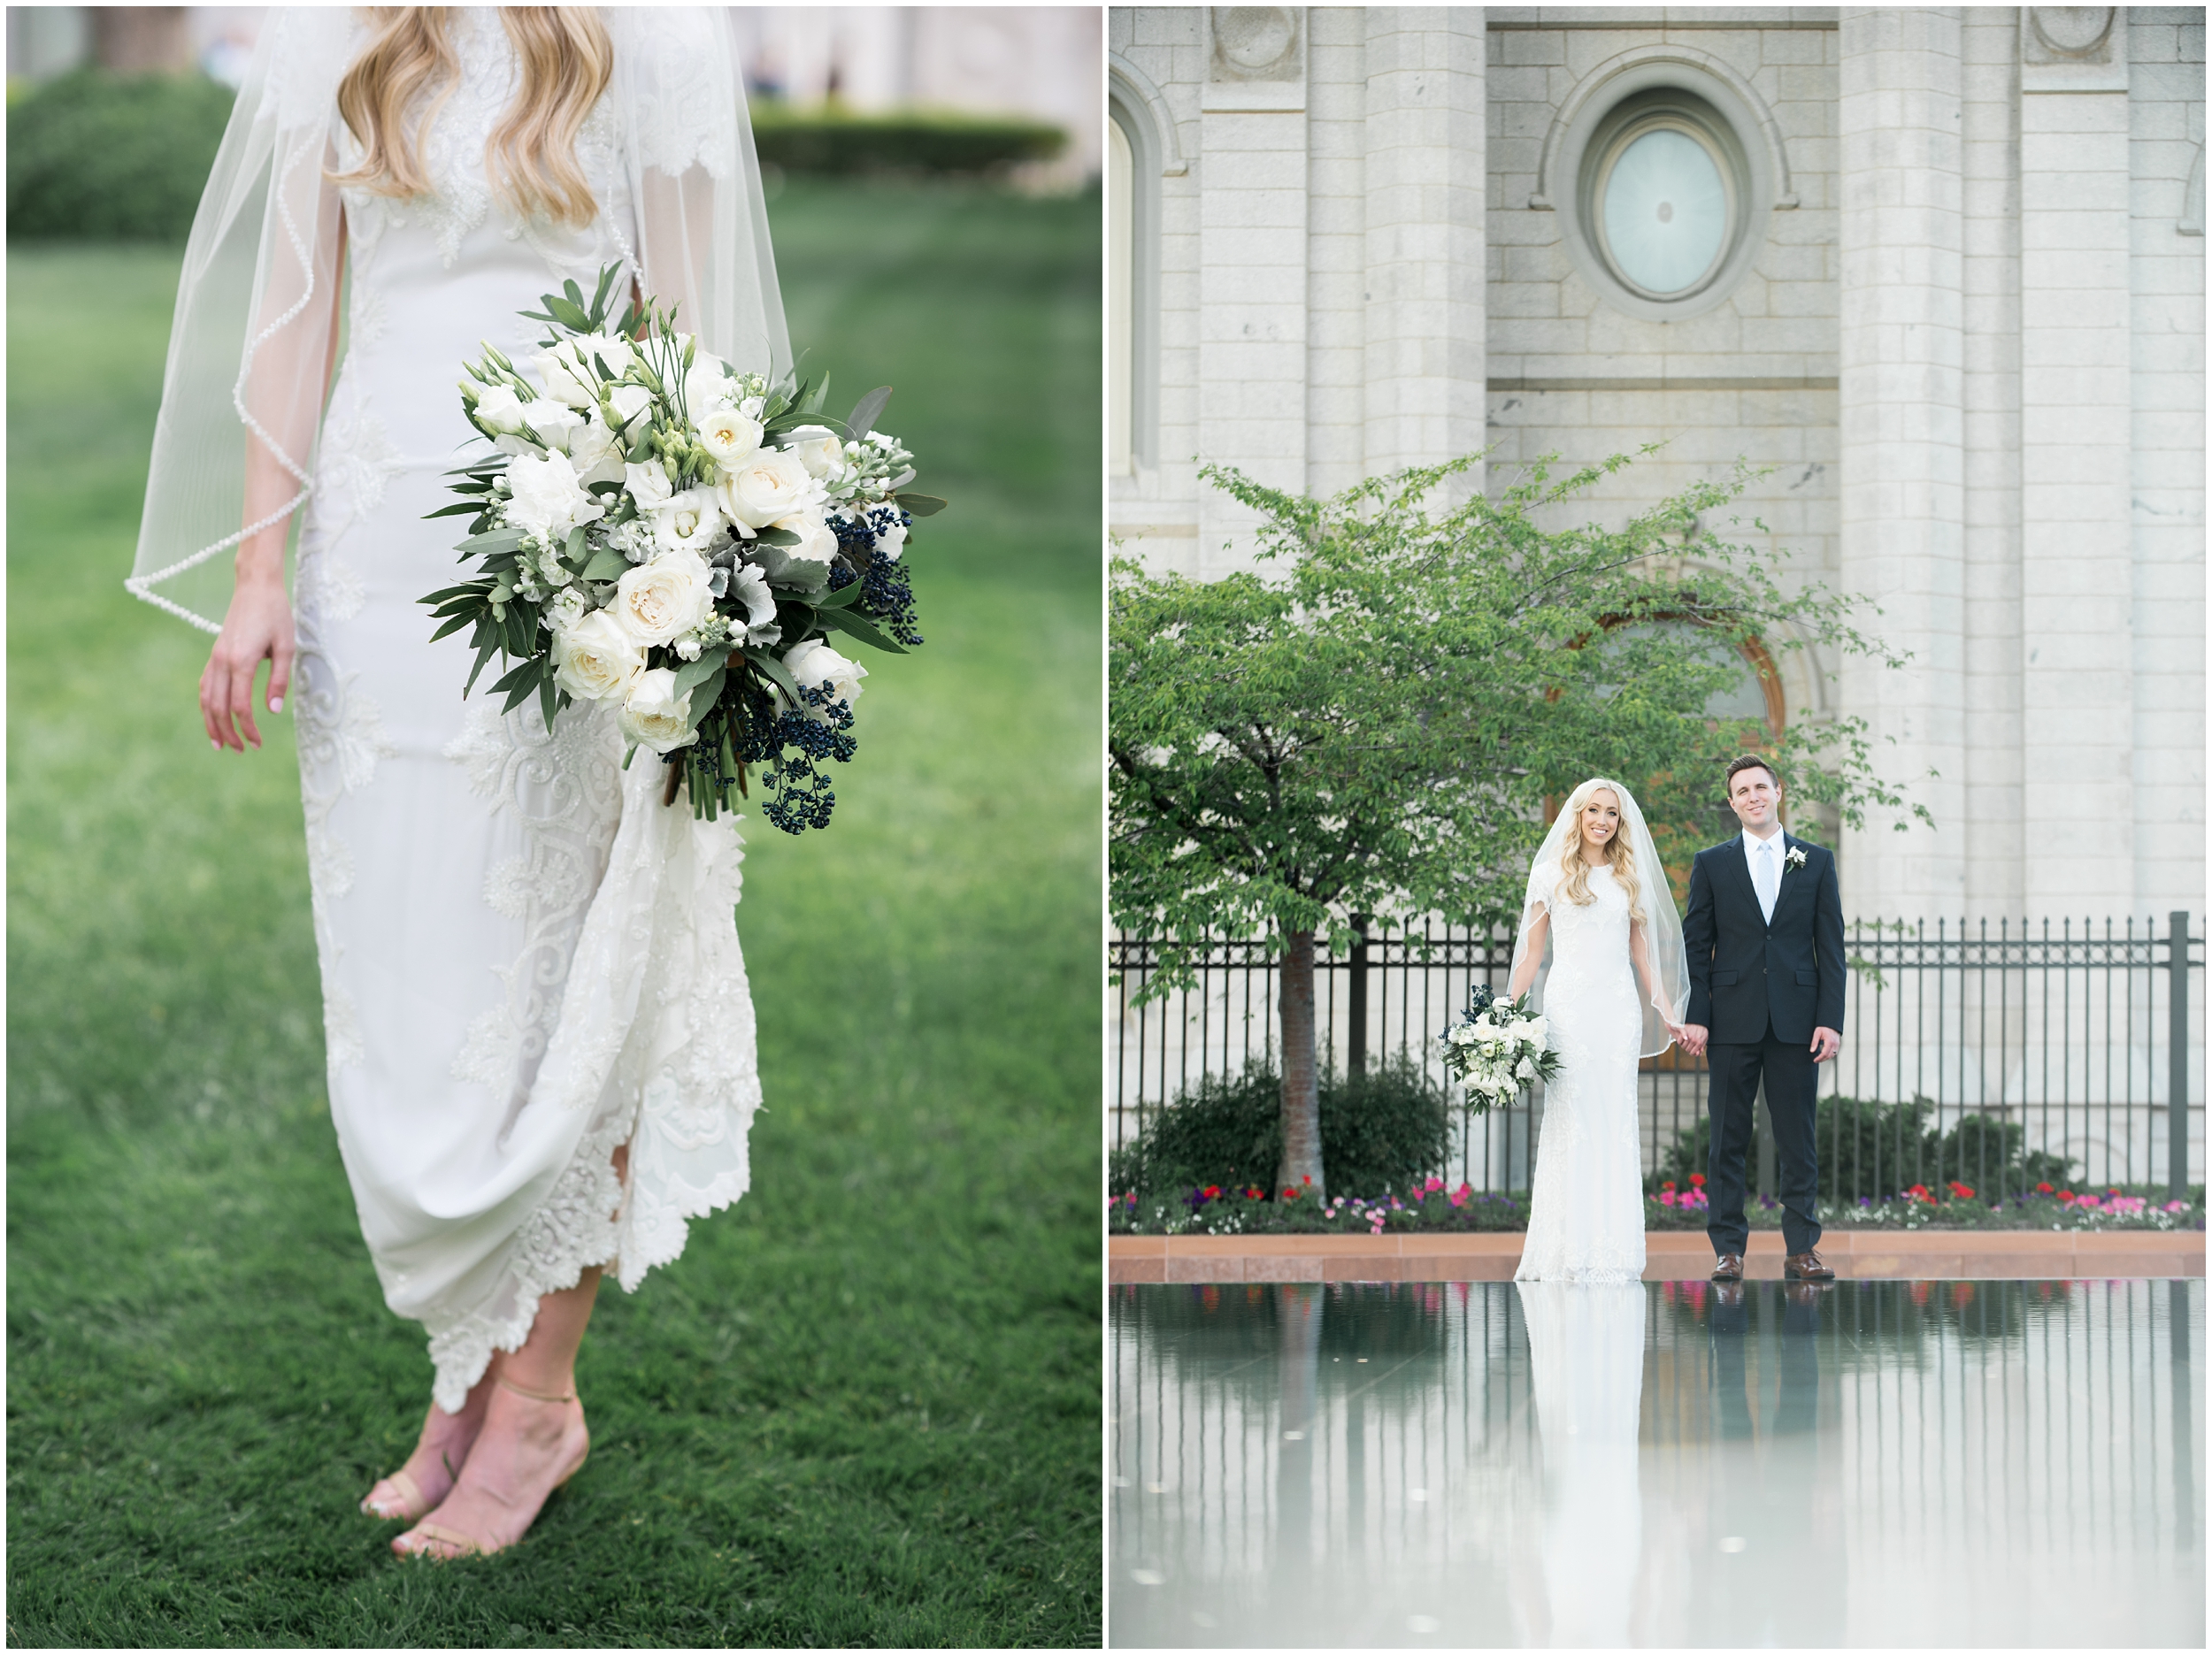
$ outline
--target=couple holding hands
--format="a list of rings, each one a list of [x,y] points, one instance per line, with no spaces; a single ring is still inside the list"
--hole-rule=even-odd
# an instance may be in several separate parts
[[[1746,1163],[1756,1098],[1763,1079],[1778,1154],[1788,1280],[1832,1282],[1835,1273],[1820,1259],[1815,1114],[1818,1065],[1837,1054],[1844,1011],[1843,921],[1833,854],[1787,833],[1778,821],[1784,789],[1765,761],[1745,756],[1729,765],[1725,788],[1742,834],[1698,854],[1693,864],[1686,914],[1678,919],[1669,883],[1634,799],[1619,783],[1594,778],[1572,793],[1532,862],[1508,992],[1525,992],[1547,969],[1542,1007],[1561,1070],[1549,1084],[1527,1237],[1516,1279],[1617,1283],[1640,1280],[1645,1260],[1637,1064],[1673,1044],[1709,1060],[1711,1145],[1706,1186],[1716,1281],[1740,1281],[1747,1237]]]

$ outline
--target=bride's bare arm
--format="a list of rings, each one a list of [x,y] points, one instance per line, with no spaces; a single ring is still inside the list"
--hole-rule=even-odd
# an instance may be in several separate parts
[[[1548,909],[1540,909],[1526,929],[1525,952],[1509,983],[1508,997],[1517,999],[1529,989],[1540,965],[1548,931]]]
[[[204,725],[214,747],[242,751],[263,745],[253,716],[254,683],[263,660],[271,662],[266,705],[270,713],[280,713],[290,683],[296,649],[292,609],[285,581],[284,557],[291,516],[288,512],[240,542],[235,556],[234,592],[198,688]],[[248,433],[243,523],[250,525],[273,517],[299,491],[297,481],[261,439]],[[344,269],[345,226],[339,217],[336,253],[330,280],[326,329],[320,334],[321,372],[311,377],[322,385],[325,399],[336,364],[340,321],[338,271]],[[296,450],[304,455],[311,444],[299,441]]]

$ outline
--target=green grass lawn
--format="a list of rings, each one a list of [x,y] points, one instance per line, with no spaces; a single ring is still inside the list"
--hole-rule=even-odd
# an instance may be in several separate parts
[[[755,1190],[631,1298],[606,1290],[579,1367],[595,1442],[589,1465],[512,1552],[449,1567],[401,1566],[354,1502],[412,1444],[431,1374],[419,1329],[383,1309],[326,1113],[317,981],[288,720],[259,755],[216,757],[198,728],[194,687],[207,640],[125,594],[178,259],[166,249],[18,249],[10,261],[8,1640],[14,1644],[1094,1644],[1101,1632],[1097,963],[1100,955],[1098,205],[965,189],[794,185],[772,210],[794,341],[837,373],[837,405],[883,380],[899,387],[887,418],[952,504],[911,548],[928,647],[910,658],[876,657],[833,829],[794,841],[752,817],[741,928],[759,1008],[765,1108],[752,1133]]]

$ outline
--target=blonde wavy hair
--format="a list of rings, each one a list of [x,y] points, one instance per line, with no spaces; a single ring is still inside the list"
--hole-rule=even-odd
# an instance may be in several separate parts
[[[1576,906],[1587,906],[1595,900],[1588,888],[1589,864],[1582,855],[1583,837],[1578,816],[1598,790],[1612,793],[1618,808],[1625,795],[1617,785],[1601,778],[1594,778],[1578,786],[1566,802],[1564,812],[1575,824],[1567,837],[1561,861],[1563,876],[1560,891]],[[1646,923],[1633,852],[1626,837],[1627,817],[1625,808],[1621,809],[1621,824],[1605,846],[1605,862],[1627,896],[1632,923]]]
[[[575,156],[574,139],[611,77],[613,50],[604,24],[592,7],[500,6],[497,14],[519,61],[520,84],[516,98],[487,142],[485,165],[500,195],[524,218],[541,213],[556,221],[581,226],[596,216],[597,203]],[[334,182],[400,198],[429,192],[418,150],[419,142],[458,81],[458,65],[449,38],[449,8],[370,8],[378,33],[343,76],[337,92],[340,112],[365,150],[359,165],[348,172],[331,174]],[[406,111],[426,94],[428,99],[411,131]]]

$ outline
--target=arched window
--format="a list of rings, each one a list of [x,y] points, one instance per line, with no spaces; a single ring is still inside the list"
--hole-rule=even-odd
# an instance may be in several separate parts
[[[1134,363],[1133,316],[1134,241],[1133,237],[1134,156],[1122,120],[1112,118],[1108,125],[1105,172],[1107,229],[1106,336],[1109,342],[1106,372],[1106,424],[1110,474],[1124,476],[1133,473],[1135,447],[1131,393]]]
[[[1156,107],[1157,93],[1116,59],[1109,74],[1105,180],[1108,222],[1107,334],[1108,452],[1110,474],[1125,477],[1157,464],[1160,182],[1164,171],[1181,171],[1171,136],[1157,130],[1165,111]]]

